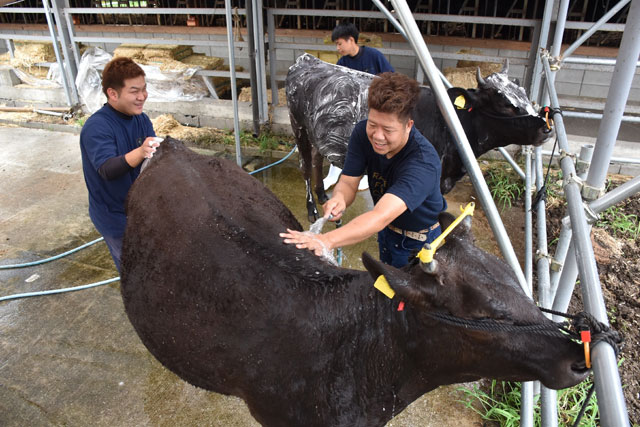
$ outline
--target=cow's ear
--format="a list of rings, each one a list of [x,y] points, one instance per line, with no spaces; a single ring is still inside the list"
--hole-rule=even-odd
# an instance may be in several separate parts
[[[468,215],[456,226],[452,233],[458,235],[466,235],[471,233],[472,216]],[[443,211],[439,215],[439,222],[441,226],[442,231],[446,230],[456,218],[448,212]]]
[[[362,257],[363,265],[370,274],[373,280],[377,280],[381,276],[385,276],[384,277],[395,294],[402,299],[411,302],[417,300],[420,295],[418,290],[411,286],[411,276],[406,272],[392,266],[384,264],[374,258],[366,252],[363,252]]]
[[[474,107],[474,101],[475,97],[473,93],[462,88],[457,87],[453,87],[448,89],[447,91],[451,101],[453,103],[456,110],[468,110]]]

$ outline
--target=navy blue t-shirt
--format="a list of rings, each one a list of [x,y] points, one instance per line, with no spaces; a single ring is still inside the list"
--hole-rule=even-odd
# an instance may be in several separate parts
[[[99,232],[103,235],[114,237],[123,237],[126,225],[126,218],[124,204],[128,191],[140,172],[140,166],[133,168],[128,172],[118,178],[107,181],[99,175],[98,170],[103,163],[111,158],[124,155],[137,147],[147,137],[155,135],[151,122],[147,115],[143,113],[139,115],[129,116],[119,112],[106,103],[102,108],[92,115],[83,126],[80,136],[80,143],[84,175],[89,195],[89,216]]]
[[[375,204],[385,193],[391,193],[403,200],[408,209],[390,224],[409,231],[420,231],[436,223],[440,212],[446,209],[446,202],[440,191],[441,163],[435,148],[415,127],[411,129],[407,143],[401,150],[390,159],[375,152],[366,134],[366,119],[356,125],[351,135],[344,167],[342,173],[348,176],[358,177],[367,172],[371,196]]]
[[[389,63],[382,53],[375,49],[365,46],[360,46],[358,54],[355,56],[344,55],[337,61],[337,65],[344,66],[356,70],[365,72],[376,75],[385,72],[395,72],[394,68]]]

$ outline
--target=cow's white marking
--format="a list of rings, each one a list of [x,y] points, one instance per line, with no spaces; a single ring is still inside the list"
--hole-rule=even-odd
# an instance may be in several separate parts
[[[524,110],[531,115],[536,116],[538,115],[532,105],[529,101],[524,89],[509,80],[507,74],[498,73],[494,73],[484,79],[488,86],[493,87],[506,97],[510,101],[513,106]]]

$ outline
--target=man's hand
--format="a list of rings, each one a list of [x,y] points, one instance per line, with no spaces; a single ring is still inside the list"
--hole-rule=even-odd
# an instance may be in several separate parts
[[[133,169],[139,165],[143,162],[145,158],[151,158],[156,151],[156,149],[160,144],[164,138],[151,137],[147,137],[141,144],[139,147],[129,152],[125,156],[125,160]]]
[[[338,221],[342,216],[346,208],[346,204],[341,197],[334,197],[329,200],[323,205],[324,218],[326,218],[332,221]]]
[[[279,235],[284,238],[284,243],[289,244],[295,244],[298,249],[307,249],[313,252],[316,256],[329,255],[329,251],[332,249],[322,234],[316,234],[309,232],[303,232],[287,229],[287,233],[280,233]]]

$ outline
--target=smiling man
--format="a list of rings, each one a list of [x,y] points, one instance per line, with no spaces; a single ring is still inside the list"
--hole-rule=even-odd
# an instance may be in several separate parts
[[[118,56],[105,65],[102,75],[102,86],[108,102],[87,120],[82,129],[80,136],[80,143],[84,176],[89,195],[89,211],[90,217],[96,228],[104,237],[118,271],[120,271],[120,258],[122,243],[126,222],[124,204],[128,191],[140,172],[140,167],[144,159],[152,156],[159,144],[154,141],[155,134],[149,117],[143,113],[143,107],[148,95],[145,80],[145,74],[141,67],[128,58]]]
[[[429,141],[414,127],[410,116],[420,93],[418,83],[404,75],[396,73],[383,73],[371,83],[368,95],[369,117],[355,126],[350,139],[344,169],[331,198],[323,206],[325,217],[335,221],[341,218],[345,210],[354,200],[360,179],[365,172],[368,176],[370,193],[375,204],[374,209],[355,218],[347,224],[328,233],[315,235],[291,230],[280,234],[286,244],[295,244],[298,248],[311,250],[317,255],[322,255],[324,251],[360,242],[377,232],[381,261],[397,267],[403,266],[407,263],[412,250],[421,248],[424,243],[433,241],[441,232],[437,219],[440,212],[446,209],[446,202],[440,191],[441,163],[436,151]]]

